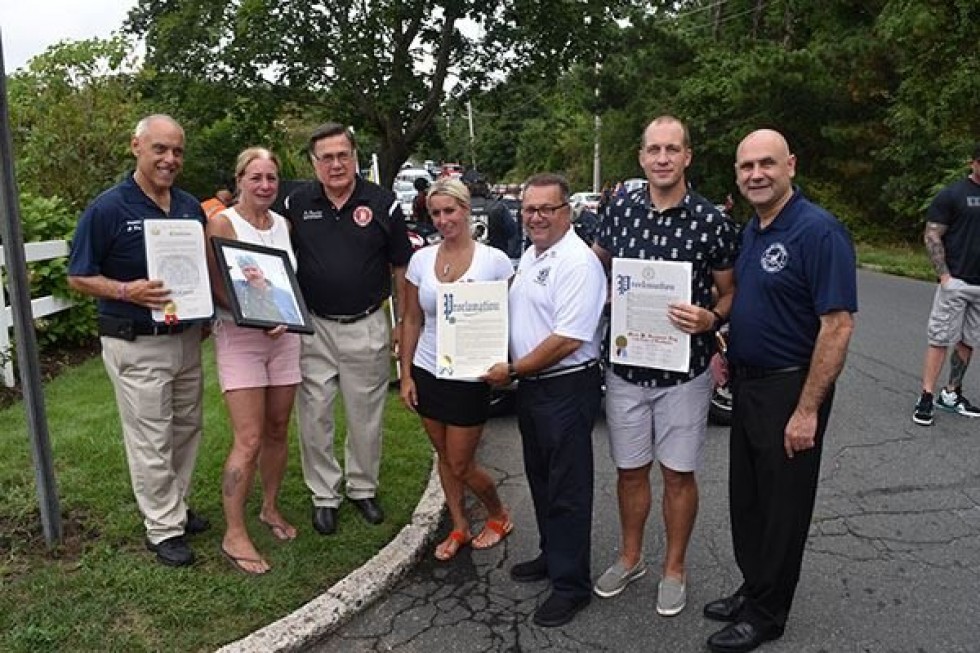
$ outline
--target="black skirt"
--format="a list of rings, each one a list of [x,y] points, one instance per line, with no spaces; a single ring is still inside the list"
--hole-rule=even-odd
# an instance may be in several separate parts
[[[417,412],[424,417],[449,425],[466,427],[484,424],[488,420],[491,394],[491,388],[487,383],[480,381],[460,381],[439,379],[424,369],[413,364],[412,369],[412,377],[415,383],[418,401]]]

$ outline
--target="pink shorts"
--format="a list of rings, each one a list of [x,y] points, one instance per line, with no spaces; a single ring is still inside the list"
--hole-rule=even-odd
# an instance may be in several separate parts
[[[293,333],[286,333],[276,338],[269,337],[264,329],[239,327],[228,319],[216,321],[214,330],[218,377],[222,392],[241,389],[293,385],[302,381],[299,362],[300,348],[300,335]]]

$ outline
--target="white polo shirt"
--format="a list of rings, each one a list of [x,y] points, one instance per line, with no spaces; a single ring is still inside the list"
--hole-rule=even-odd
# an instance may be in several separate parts
[[[530,352],[552,333],[582,341],[582,345],[574,352],[555,365],[538,373],[586,362],[598,358],[601,334],[599,330],[600,319],[607,294],[606,276],[598,258],[573,230],[569,229],[563,237],[539,256],[532,245],[524,252],[509,292],[510,348],[512,359],[516,360]]]

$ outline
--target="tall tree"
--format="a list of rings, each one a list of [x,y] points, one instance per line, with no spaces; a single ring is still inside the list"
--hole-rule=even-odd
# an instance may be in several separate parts
[[[131,61],[126,58],[132,50],[123,38],[107,40],[95,39],[57,44],[30,61],[28,67],[10,76],[8,86],[15,165],[20,189],[39,197],[60,197],[77,211],[133,164],[128,145],[130,135],[140,112]]]
[[[875,32],[895,54],[900,82],[890,98],[887,121],[894,137],[877,155],[881,166],[892,172],[883,192],[895,214],[895,227],[919,235],[924,221],[924,209],[940,186],[966,173],[971,148],[980,138],[980,58],[976,53],[976,27],[980,22],[980,5],[971,0],[932,0],[925,2],[910,0],[889,0],[879,16]]]
[[[349,123],[378,137],[381,180],[389,184],[399,166],[434,125],[446,95],[462,96],[517,69],[535,65],[558,72],[570,63],[595,51],[599,24],[610,24],[632,6],[642,4],[634,0],[376,0],[352,3],[347,0],[142,0],[130,15],[129,28],[146,39],[148,64],[159,72],[235,84],[240,91],[271,86],[278,100],[321,106],[323,115]]]

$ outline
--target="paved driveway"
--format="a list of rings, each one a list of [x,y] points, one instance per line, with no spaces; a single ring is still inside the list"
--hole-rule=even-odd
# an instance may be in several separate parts
[[[784,638],[759,649],[766,652],[980,652],[980,421],[939,412],[933,428],[918,427],[909,420],[919,385],[924,325],[934,286],[861,271],[857,330],[841,380],[824,454],[821,485],[796,602]],[[700,616],[703,603],[734,590],[739,581],[731,550],[727,511],[727,431],[712,426],[700,479],[701,509],[689,552],[689,607],[677,617],[663,618],[654,613],[657,574],[652,572],[614,599],[597,599],[568,626],[552,630],[532,626],[528,618],[548,593],[547,583],[520,585],[509,580],[508,567],[537,553],[537,541],[529,495],[523,476],[515,421],[511,418],[490,422],[479,456],[500,482],[501,492],[514,513],[517,529],[504,546],[481,552],[464,551],[451,563],[435,563],[429,554],[386,598],[368,609],[328,639],[308,649],[319,652],[400,651],[404,652],[543,651],[705,651],[704,641],[718,626]],[[597,474],[593,540],[593,576],[615,559],[618,536],[614,472],[607,454],[605,424],[600,424],[593,435]],[[655,571],[665,546],[657,509],[647,527],[646,558]],[[980,369],[970,369],[964,393],[980,403]],[[654,477],[655,501],[659,502],[659,477]]]

